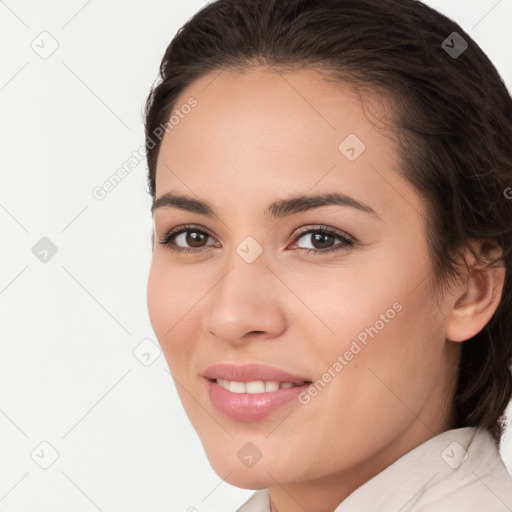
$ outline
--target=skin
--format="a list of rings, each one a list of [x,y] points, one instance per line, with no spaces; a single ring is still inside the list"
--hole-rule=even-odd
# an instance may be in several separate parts
[[[504,277],[502,268],[478,278],[471,276],[449,290],[442,300],[435,296],[425,233],[426,205],[410,184],[398,174],[399,162],[395,146],[375,122],[390,109],[384,96],[368,96],[364,110],[358,94],[343,85],[327,84],[315,70],[279,72],[263,66],[245,72],[231,71],[215,72],[196,81],[177,99],[175,109],[194,96],[199,104],[164,136],[157,164],[156,197],[171,191],[209,202],[217,214],[211,217],[165,206],[154,211],[155,241],[160,241],[169,229],[193,223],[213,235],[194,245],[182,235],[174,242],[183,247],[200,247],[200,253],[175,253],[155,242],[148,281],[147,302],[150,319],[187,413],[217,474],[233,485],[250,489],[269,488],[273,511],[330,512],[354,490],[419,444],[452,427],[450,407],[459,362],[461,342],[483,329],[498,305]],[[398,301],[402,308],[306,406],[293,401],[264,419],[252,422],[234,421],[223,416],[211,405],[201,373],[210,365],[221,362],[266,364],[318,380],[365,328],[371,326]],[[332,204],[272,220],[263,214],[270,202],[298,195],[334,191],[344,193],[372,207],[376,215]],[[329,226],[356,239],[355,245],[344,249],[338,235],[320,245],[310,233],[294,241],[298,228]],[[355,134],[367,147],[354,162],[349,161],[337,147],[350,134]],[[263,253],[249,265],[235,249],[249,235],[263,248]],[[242,464],[236,454],[249,441],[263,454],[250,469]],[[321,248],[339,245],[342,249],[322,255]],[[299,248],[318,249],[314,256]]]

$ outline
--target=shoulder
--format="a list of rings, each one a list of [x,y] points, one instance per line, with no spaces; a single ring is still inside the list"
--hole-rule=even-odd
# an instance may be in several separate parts
[[[484,510],[488,512],[510,512],[512,508],[512,479],[500,455],[498,448],[490,435],[486,430],[474,427],[470,429],[457,429],[463,434],[465,430],[472,435],[466,447],[455,438],[446,447],[441,454],[449,468],[442,476],[425,489],[415,506],[411,509],[416,512],[437,511],[452,511],[479,512]],[[461,439],[463,443],[466,437],[462,435]],[[455,429],[453,433],[458,434]]]
[[[475,427],[465,427],[444,432],[428,440],[404,455],[380,473],[358,488],[339,505],[334,512],[361,512],[370,510],[412,512],[512,512],[512,479],[502,460],[497,446],[494,440],[486,430]]]

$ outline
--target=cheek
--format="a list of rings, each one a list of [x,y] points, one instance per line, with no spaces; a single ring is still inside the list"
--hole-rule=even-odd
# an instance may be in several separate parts
[[[355,425],[366,422],[371,411],[380,410],[388,417],[393,409],[402,419],[410,413],[401,400],[412,407],[421,406],[436,377],[435,369],[442,357],[442,319],[434,311],[435,300],[426,281],[422,281],[428,273],[428,262],[420,258],[410,259],[397,254],[390,254],[386,257],[340,273],[335,283],[319,278],[317,286],[300,290],[315,306],[314,312],[330,327],[325,337],[318,336],[320,322],[315,323],[316,329],[309,332],[311,339],[317,339],[312,354],[318,378],[330,381],[319,393],[318,403],[343,403],[344,414],[350,409]]]
[[[169,365],[171,372],[178,361],[187,355],[192,344],[192,334],[188,331],[198,326],[197,320],[192,323],[192,318],[196,312],[194,307],[201,298],[200,285],[196,294],[193,285],[185,286],[183,280],[184,273],[178,270],[168,268],[159,262],[155,254],[149,273],[147,285],[147,307],[151,324]],[[189,278],[186,283],[190,283]]]
[[[348,334],[337,349],[331,351],[329,361],[335,361],[338,354],[343,355],[344,364],[327,399],[344,404],[343,411],[352,418],[351,425],[360,430],[368,429],[367,435],[375,437],[374,422],[381,424],[382,429],[379,436],[392,436],[401,425],[406,425],[415,419],[414,411],[420,411],[434,388],[442,357],[443,340],[432,316],[427,314],[428,296],[397,294],[373,307],[373,315],[358,316],[362,322],[350,323]],[[399,301],[392,302],[395,297],[400,297]]]
[[[311,448],[323,462],[319,470],[324,471],[326,467],[335,470],[341,459],[349,465],[382,449],[410,424],[417,420],[415,413],[421,410],[433,389],[436,378],[435,368],[439,367],[439,355],[433,348],[427,329],[432,330],[425,320],[420,299],[407,300],[401,299],[402,307],[388,323],[376,324],[380,313],[386,314],[391,301],[387,299],[368,303],[364,314],[360,313],[356,319],[345,316],[345,322],[338,322],[334,327],[339,334],[337,343],[317,344],[316,354],[324,361],[317,366],[318,391],[304,407],[304,413],[301,419],[302,435],[306,435]],[[365,333],[366,344],[357,339],[357,333]],[[296,434],[291,427],[288,434],[292,440]],[[325,443],[325,439],[336,440],[336,447],[331,443]]]
[[[351,341],[357,339],[363,348],[365,342],[378,332],[379,337],[399,318],[405,296],[404,290],[409,291],[408,281],[412,280],[410,276],[404,275],[404,270],[390,258],[388,263],[369,254],[357,261],[355,257],[337,268],[319,266],[309,272],[302,270],[286,276],[286,282],[292,283],[294,293],[300,300],[287,313],[296,313],[295,324],[300,326],[305,350],[311,350],[312,356],[319,355],[324,364],[350,349]]]

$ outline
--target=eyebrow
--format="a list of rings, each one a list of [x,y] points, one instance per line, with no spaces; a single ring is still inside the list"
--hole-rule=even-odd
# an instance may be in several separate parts
[[[353,208],[366,213],[372,214],[379,218],[377,213],[370,207],[362,202],[342,193],[336,192],[311,195],[303,195],[285,199],[280,199],[273,202],[269,205],[265,211],[265,215],[271,218],[281,218],[293,214],[320,207],[333,205]],[[187,196],[177,194],[171,191],[164,194],[154,201],[151,210],[152,215],[156,209],[166,207],[175,208],[212,217],[216,215],[213,206],[207,202]]]

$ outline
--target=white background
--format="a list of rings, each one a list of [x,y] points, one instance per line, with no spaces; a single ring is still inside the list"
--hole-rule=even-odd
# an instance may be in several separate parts
[[[174,1],[66,0],[39,1],[0,0],[0,39],[3,51],[0,72],[2,186],[0,196],[2,274],[0,280],[2,340],[0,358],[0,511],[186,511],[194,507],[198,512],[234,510],[254,492],[225,484],[211,469],[198,438],[183,411],[162,355],[146,367],[132,353],[145,337],[156,341],[147,313],[146,285],[151,256],[151,203],[146,184],[146,164],[143,160],[102,202],[93,197],[92,189],[103,184],[144,142],[142,108],[165,50],[178,28],[205,3],[200,0]],[[510,88],[512,82],[511,37],[512,0],[440,0],[426,2],[459,22],[492,59]],[[58,50],[45,60],[30,47],[45,30],[58,42]],[[46,264],[35,257],[31,248],[43,237],[48,237],[59,250]],[[501,449],[506,464],[512,472],[512,433]],[[60,456],[47,470],[37,465],[51,462],[51,449],[43,441],[51,444]]]

